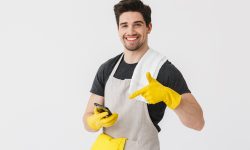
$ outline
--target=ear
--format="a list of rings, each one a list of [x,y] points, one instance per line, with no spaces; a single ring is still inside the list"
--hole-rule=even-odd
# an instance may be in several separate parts
[[[149,35],[152,29],[152,23],[150,22],[147,28],[148,28],[148,33]]]

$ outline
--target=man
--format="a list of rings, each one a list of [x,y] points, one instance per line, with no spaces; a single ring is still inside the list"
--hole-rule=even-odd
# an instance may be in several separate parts
[[[152,63],[147,63],[146,53],[149,59],[149,52],[153,52],[148,45],[148,35],[151,31],[152,27],[151,18],[151,10],[149,6],[145,5],[139,0],[121,0],[114,8],[120,39],[124,47],[123,53],[107,61],[100,66],[93,83],[91,90],[91,94],[83,119],[84,124],[87,131],[96,132],[103,127],[103,133],[97,139],[92,148],[105,150],[105,149],[148,150],[159,150],[158,132],[161,130],[158,124],[162,119],[167,106],[175,112],[185,126],[200,131],[204,125],[203,113],[201,108],[188,88],[183,76],[177,68],[167,60],[159,66],[159,69],[155,75],[155,78],[150,74],[154,72],[148,72],[142,75],[138,68],[154,70],[153,64],[155,60],[151,59]],[[140,79],[147,78],[147,83],[141,88],[136,88],[132,93],[128,91],[137,80],[133,80],[133,78]],[[113,113],[110,117],[107,112],[98,112],[93,103],[105,104]],[[143,60],[148,66],[140,64]],[[140,101],[139,97],[145,100],[144,102]],[[139,78],[135,77],[140,74]]]

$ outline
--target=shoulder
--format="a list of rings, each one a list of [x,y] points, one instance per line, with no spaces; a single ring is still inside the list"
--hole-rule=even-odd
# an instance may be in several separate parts
[[[171,62],[167,60],[162,66],[157,77],[157,80],[165,86],[169,87],[174,90],[180,94],[187,93],[191,92],[190,91],[184,78],[182,74]]]
[[[97,72],[94,80],[92,85],[91,92],[98,95],[103,96],[104,96],[104,90],[107,80],[109,77],[116,63],[119,59],[121,55],[121,54],[118,55],[108,60],[102,64],[99,68]]]
[[[178,74],[180,74],[180,72],[173,63],[168,60],[161,66],[159,73],[161,76],[161,74],[165,74],[166,77],[166,75],[170,76],[174,76]]]
[[[98,70],[97,73],[97,75],[96,76],[99,81],[102,82],[102,83],[104,86],[111,73],[115,65],[119,59],[122,54],[122,53],[108,60],[102,64],[101,65]]]
[[[114,57],[113,57],[101,64],[100,68],[99,66],[99,70],[98,73],[99,71],[107,73],[112,71],[112,70],[122,54],[122,53],[118,55],[117,55]]]

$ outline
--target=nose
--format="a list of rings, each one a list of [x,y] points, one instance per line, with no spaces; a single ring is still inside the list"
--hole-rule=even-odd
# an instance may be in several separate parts
[[[129,26],[127,29],[127,34],[130,35],[135,35],[136,34],[133,26]]]

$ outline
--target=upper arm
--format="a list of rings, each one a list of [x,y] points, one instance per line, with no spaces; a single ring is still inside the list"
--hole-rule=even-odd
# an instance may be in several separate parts
[[[96,74],[93,82],[92,85],[90,92],[93,93],[95,93],[97,95],[103,96],[104,94],[105,81],[107,77],[106,76],[105,70],[104,67],[105,65],[104,64],[100,66]]]

